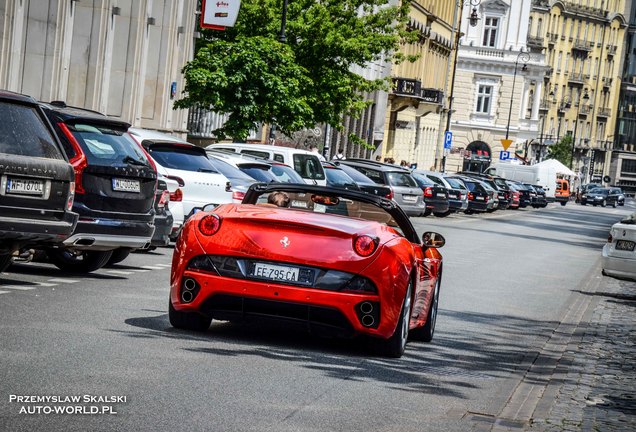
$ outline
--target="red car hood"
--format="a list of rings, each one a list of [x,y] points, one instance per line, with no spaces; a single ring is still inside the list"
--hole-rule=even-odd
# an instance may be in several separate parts
[[[227,204],[217,208],[214,213],[221,217],[221,225],[219,231],[211,236],[205,236],[196,229],[196,236],[206,254],[227,255],[271,261],[287,262],[315,266],[323,266],[353,273],[359,273],[380,254],[385,243],[392,240],[407,242],[397,232],[381,223],[328,214],[307,212],[255,205]],[[353,239],[358,235],[367,235],[378,238],[380,246],[370,257],[362,257],[353,250]]]

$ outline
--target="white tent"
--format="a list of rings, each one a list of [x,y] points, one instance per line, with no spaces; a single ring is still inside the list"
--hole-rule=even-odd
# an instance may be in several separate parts
[[[569,176],[574,177],[578,177],[578,175],[563,164],[559,161],[555,159],[547,159],[535,165],[540,166],[549,167],[555,169],[556,173],[559,175]]]

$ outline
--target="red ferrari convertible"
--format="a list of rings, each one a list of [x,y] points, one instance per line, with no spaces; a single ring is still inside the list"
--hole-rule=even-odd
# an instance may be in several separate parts
[[[207,331],[212,319],[233,321],[251,318],[275,318],[300,323],[310,329],[343,336],[366,335],[376,338],[383,356],[401,357],[408,338],[425,341],[432,340],[435,326],[442,270],[442,257],[437,249],[446,242],[440,234],[426,231],[420,239],[407,216],[395,202],[366,193],[308,185],[271,183],[252,185],[241,204],[227,204],[196,214],[187,221],[176,244],[172,264],[169,318],[174,328]]]

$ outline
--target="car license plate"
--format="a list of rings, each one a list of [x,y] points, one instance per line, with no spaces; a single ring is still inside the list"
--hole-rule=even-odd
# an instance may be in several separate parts
[[[44,181],[39,180],[12,178],[7,179],[6,193],[11,194],[33,195],[38,196],[42,196],[44,193]]]
[[[136,193],[140,193],[140,180],[123,179],[113,178],[112,181],[112,186],[114,191],[131,192]]]
[[[299,282],[299,268],[294,267],[274,265],[263,263],[254,263],[253,276],[276,281],[293,282]]]
[[[443,193],[437,193],[437,195],[436,193],[437,197],[445,198],[443,197],[447,196]]]
[[[404,202],[413,203],[415,203],[417,200],[417,196],[413,195],[403,195],[403,198]]]
[[[483,201],[484,199],[484,197],[479,196],[475,198],[477,199],[475,200],[478,200]]]
[[[630,251],[634,251],[636,244],[636,242],[623,240],[618,240],[615,249],[617,250]]]

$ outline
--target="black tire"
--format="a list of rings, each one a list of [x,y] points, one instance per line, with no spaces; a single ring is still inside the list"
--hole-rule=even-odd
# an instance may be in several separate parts
[[[397,358],[401,357],[404,353],[408,337],[411,311],[412,295],[412,291],[413,283],[410,281],[406,291],[399,319],[395,330],[392,336],[385,340],[378,341],[378,345],[381,355],[388,357]]]
[[[449,209],[448,211],[439,213],[433,213],[436,217],[440,217],[441,218],[449,216],[451,213],[451,211]]]
[[[426,209],[423,214],[424,217],[426,217],[430,215],[432,211],[431,209]]]
[[[169,301],[169,320],[171,325],[176,328],[187,330],[202,332],[207,330],[210,326],[212,319],[196,313],[190,312],[180,312],[175,309],[174,308],[171,301]]]
[[[118,248],[113,251],[111,256],[106,265],[109,266],[119,263],[123,261],[129,256],[132,251],[131,249],[125,248]]]
[[[603,207],[606,207],[607,203],[606,200],[604,200],[601,202],[601,206]]]
[[[441,272],[439,278],[438,278],[433,296],[432,302],[427,315],[427,320],[424,326],[411,330],[410,335],[413,340],[428,342],[431,342],[433,338],[436,322],[438,307],[441,276]]]
[[[617,206],[617,202],[615,201],[613,201],[612,206],[614,208],[618,207]]]
[[[564,206],[566,206],[567,202],[565,201],[561,201],[561,205]]]
[[[474,213],[474,211],[469,209],[468,209],[464,211],[465,214],[470,215]]]
[[[64,249],[50,249],[47,253],[52,263],[60,269],[64,271],[79,273],[89,273],[104,267],[108,262],[111,257],[113,251],[72,251]]]
[[[2,254],[4,255],[0,255],[0,272],[2,272],[6,270],[10,265],[12,261],[12,254]]]

